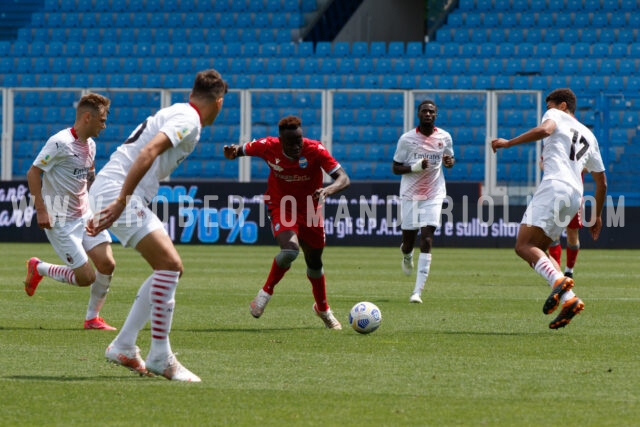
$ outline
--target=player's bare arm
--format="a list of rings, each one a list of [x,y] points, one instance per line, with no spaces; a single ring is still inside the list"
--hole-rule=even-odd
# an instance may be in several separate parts
[[[326,197],[337,193],[348,187],[350,184],[350,179],[347,174],[341,166],[338,170],[331,174],[331,176],[335,181],[326,187],[320,188],[315,190],[312,197],[317,200],[324,201]]]
[[[120,217],[126,206],[128,199],[132,194],[140,181],[148,171],[157,157],[172,146],[170,139],[164,133],[160,132],[147,144],[144,146],[136,158],[127,174],[120,193],[116,200],[111,203],[96,215],[93,220],[88,222],[87,227],[87,232],[91,237],[108,228]]]
[[[34,205],[36,212],[36,217],[38,225],[41,229],[51,229],[51,220],[42,196],[41,190],[42,186],[42,175],[43,171],[39,168],[35,166],[31,166],[27,173],[27,179],[30,193],[34,200]]]
[[[226,144],[223,148],[223,153],[226,159],[233,160],[239,157],[244,156],[244,152],[243,151],[242,146],[234,144],[227,146]]]
[[[607,185],[606,176],[605,172],[592,172],[591,175],[596,185],[595,194],[595,213],[594,211],[595,219],[594,223],[589,230],[591,235],[594,240],[598,240],[602,227],[602,213],[604,206],[606,197]]]
[[[95,169],[91,169],[87,174],[87,190],[89,190],[95,180],[96,175],[95,173]]]
[[[399,175],[411,173],[420,172],[428,168],[429,164],[428,160],[425,158],[417,162],[412,165],[408,166],[398,162],[393,161],[392,167],[392,171],[395,175]]]
[[[502,138],[493,139],[491,144],[494,153],[501,148],[508,148],[517,145],[541,140],[552,134],[556,127],[555,121],[551,120],[546,120],[541,125],[537,126],[514,138],[509,140]]]

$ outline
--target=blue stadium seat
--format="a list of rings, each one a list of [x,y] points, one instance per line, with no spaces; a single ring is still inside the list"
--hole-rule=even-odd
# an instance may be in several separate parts
[[[350,56],[350,44],[347,42],[335,42],[333,48],[333,56],[339,58],[346,58]]]
[[[379,41],[375,41],[370,43],[370,48],[369,55],[374,58],[380,58],[386,56],[386,43],[384,42]]]
[[[369,50],[367,42],[359,41],[357,41],[352,43],[351,48],[351,56],[356,58],[360,58],[368,56],[369,52]]]
[[[580,63],[580,73],[583,75],[593,75],[597,73],[598,71],[598,64],[599,60],[595,59],[587,58],[588,59],[583,59],[579,61]],[[615,63],[612,64],[615,66]]]
[[[422,42],[410,41],[411,42],[407,42],[406,51],[406,56],[410,58],[419,57],[423,55],[424,49],[424,43]]]

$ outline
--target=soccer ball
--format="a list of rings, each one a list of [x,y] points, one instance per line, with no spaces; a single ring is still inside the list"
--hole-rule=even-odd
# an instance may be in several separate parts
[[[360,302],[353,306],[349,315],[349,323],[356,332],[363,334],[368,334],[378,329],[381,323],[382,319],[381,311],[374,303],[364,301],[366,302]]]

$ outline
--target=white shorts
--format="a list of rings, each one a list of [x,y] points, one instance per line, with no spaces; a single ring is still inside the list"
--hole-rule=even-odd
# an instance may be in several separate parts
[[[582,202],[582,195],[580,192],[564,182],[555,180],[543,180],[537,189],[524,214],[521,224],[531,226],[536,226],[542,229],[548,237],[555,241],[559,238],[562,232],[567,226],[579,210]]]
[[[67,220],[63,226],[58,224],[50,229],[45,229],[46,236],[57,254],[70,268],[75,269],[80,267],[88,261],[88,257],[87,252],[103,242],[111,243],[112,239],[106,230],[95,236],[90,236],[85,233],[85,220],[81,218],[73,220]]]
[[[140,197],[133,195],[129,199],[126,207],[122,214],[113,224],[109,229],[118,239],[123,246],[135,248],[138,244],[145,236],[158,229],[165,230],[164,225],[156,215]],[[93,208],[92,210],[97,213],[112,202],[119,196],[122,185],[114,181],[98,176],[91,187],[90,193],[90,197]]]
[[[406,230],[416,230],[426,226],[433,226],[437,228],[441,226],[441,217],[442,207],[444,199],[435,199],[431,200],[402,200],[401,204],[402,216],[401,229]]]

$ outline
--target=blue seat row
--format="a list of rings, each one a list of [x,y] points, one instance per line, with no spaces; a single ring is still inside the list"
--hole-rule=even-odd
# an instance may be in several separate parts
[[[295,10],[303,12],[310,12],[318,8],[315,0],[218,0],[214,1],[204,0],[190,0],[186,1],[172,0],[44,0],[44,10],[48,12],[79,12],[83,13],[106,12],[165,12],[169,13],[190,10],[196,12],[249,12],[249,11],[270,13],[275,12],[285,12]]]
[[[541,10],[547,10],[553,7],[557,7],[557,0],[530,0],[522,2],[515,2],[511,0],[460,0],[459,7],[461,11],[484,11],[491,10],[501,12],[524,12],[535,13]],[[566,8],[569,10],[575,10],[593,12],[625,10],[635,10],[637,7],[635,0],[566,0]]]
[[[632,28],[638,21],[637,15],[630,12],[636,8],[625,11],[592,13],[577,11],[573,9],[557,12],[539,12],[531,13],[513,12],[509,13],[483,10],[473,12],[455,11],[447,16],[446,28],[455,28],[459,29],[470,28],[519,28],[536,31],[555,28],[562,29],[574,28],[587,30],[593,28],[621,28],[628,25]]]
[[[31,42],[77,42],[81,43],[88,42],[120,43],[127,42],[136,42],[149,43],[154,42],[189,43],[234,42],[238,41],[266,43],[273,42],[290,42],[298,39],[300,33],[298,29],[282,28],[255,28],[251,27],[222,29],[218,28],[145,28],[135,29],[131,27],[125,28],[108,27],[104,28],[99,27],[85,28],[27,28],[18,30],[19,41],[27,45]]]
[[[516,28],[506,29],[486,28],[478,29],[456,28],[446,28],[438,31],[436,40],[442,43],[450,42],[461,43],[466,43],[470,42],[477,43],[489,42],[498,43],[508,42],[516,44],[525,42],[535,44],[543,42],[553,44],[561,42],[574,43],[578,42],[593,43],[599,42],[608,43],[630,43],[640,41],[634,28],[629,23],[629,27],[613,28],[594,28],[576,29],[572,28],[558,29],[528,29]],[[632,25],[640,25],[640,17],[639,19]]]
[[[180,27],[192,29],[199,28],[217,28],[221,29],[232,28],[300,28],[304,23],[301,13],[284,12],[266,13],[256,16],[258,11],[249,12],[209,13],[204,14],[196,12],[190,13],[109,13],[37,12],[33,14],[30,23],[32,28],[89,28],[93,27],[104,28],[133,28],[142,29],[147,28]]]

